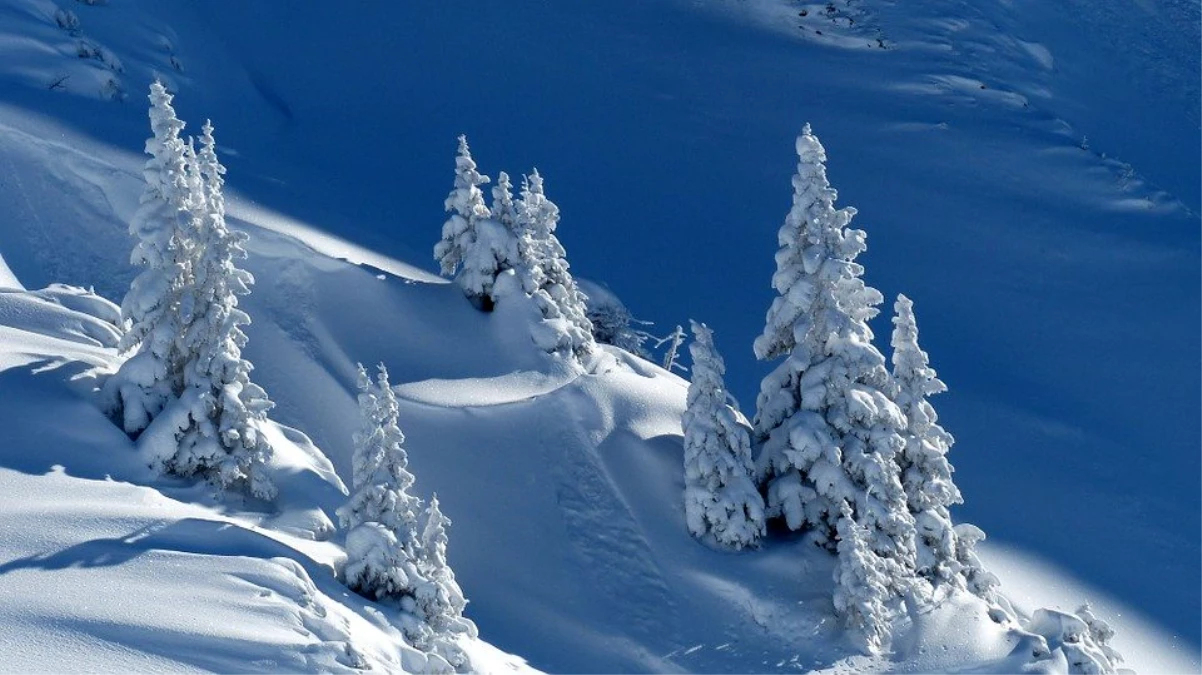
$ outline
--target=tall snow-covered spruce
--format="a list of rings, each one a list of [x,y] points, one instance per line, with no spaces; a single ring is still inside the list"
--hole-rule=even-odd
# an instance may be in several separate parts
[[[439,500],[436,494],[431,497],[426,513],[422,534],[422,566],[431,583],[419,591],[417,598],[418,604],[435,633],[450,634],[462,633],[475,637],[478,633],[474,623],[462,616],[467,602],[450,566],[447,557],[448,536],[447,529],[452,522],[441,511]]]
[[[739,549],[756,544],[765,531],[763,501],[753,481],[753,467],[749,436],[726,401],[728,396],[724,383],[725,363],[714,346],[712,330],[703,324],[690,322],[694,338],[689,347],[692,358],[692,377],[687,396],[687,407],[682,419],[684,438],[685,504],[686,521],[691,533],[698,538],[710,538],[726,548]]]
[[[535,302],[543,316],[542,324],[535,329],[535,342],[546,351],[579,358],[589,354],[594,349],[593,328],[587,316],[586,299],[570,273],[565,250],[555,234],[559,219],[559,207],[545,196],[543,178],[536,169],[524,179],[520,198],[516,203],[519,238],[519,254],[524,273],[525,290]]]
[[[766,489],[768,516],[782,516],[790,529],[808,529],[817,542],[843,557],[847,548],[837,542],[853,523],[842,523],[850,518],[862,531],[868,550],[899,570],[911,573],[916,564],[914,520],[908,510],[896,459],[904,444],[905,419],[890,395],[893,384],[882,354],[872,344],[873,335],[867,322],[877,314],[882,295],[862,282],[863,268],[854,260],[865,248],[865,232],[847,227],[856,212],[853,208],[835,209],[836,192],[827,181],[824,149],[807,124],[795,145],[800,160],[793,181],[793,206],[779,232],[773,288],[779,293],[768,311],[765,329],[753,344],[758,359],[785,358],[762,382],[754,424],[755,437],[762,447],[757,464]],[[894,594],[903,595],[909,586],[907,575],[895,575],[890,581]],[[837,586],[857,575],[836,574]]]
[[[183,365],[177,341],[182,331],[178,305],[188,283],[188,235],[195,196],[189,185],[185,157],[186,144],[180,135],[185,125],[177,116],[171,104],[173,97],[159,81],[151,84],[149,117],[153,134],[145,143],[145,152],[151,156],[143,170],[145,188],[129,229],[136,240],[130,263],[141,268],[122,302],[122,317],[129,327],[119,345],[121,351],[137,350],[106,383],[106,393],[126,432],[132,434],[142,432],[168,403],[183,391]]]
[[[245,256],[245,235],[229,231],[225,223],[222,174],[210,123],[204,126],[199,153],[179,136],[184,126],[171,107],[172,96],[156,81],[150,89],[152,135],[145,148],[152,157],[144,171],[147,186],[130,231],[138,238],[131,261],[146,268],[135,279],[123,303],[123,315],[130,327],[122,342],[122,349],[138,348],[104,386],[128,433],[143,433],[168,472],[184,476],[201,475],[227,488],[237,486],[264,500],[274,497],[275,489],[262,470],[272,450],[257,428],[272,405],[263,390],[249,381],[250,363],[240,357],[247,338],[241,328],[251,320],[238,306],[237,296],[247,294],[254,278],[234,263]]]
[[[416,479],[408,469],[408,455],[402,445],[404,438],[398,423],[399,408],[385,368],[381,363],[374,384],[363,365],[359,365],[358,375],[360,426],[354,437],[352,491],[346,504],[336,511],[342,526],[347,532],[347,561],[343,575],[348,586],[363,595],[376,599],[395,599],[409,612],[417,611],[413,599],[422,576],[418,569],[418,560],[421,547],[419,528],[420,499],[410,493]]]
[[[950,506],[963,501],[952,477],[953,469],[945,457],[955,439],[940,426],[934,409],[928,400],[929,396],[944,392],[948,389],[930,366],[928,355],[918,346],[918,332],[912,301],[904,295],[899,295],[894,306],[892,345],[893,376],[896,383],[895,399],[906,421],[905,444],[897,457],[909,509],[916,522],[917,573],[934,583],[955,583],[961,578],[954,530],[949,511]]]
[[[251,318],[238,307],[238,296],[248,295],[255,278],[248,272],[237,267],[237,261],[247,256],[244,246],[248,236],[227,228],[223,191],[225,169],[217,157],[212,124],[206,121],[202,129],[200,152],[195,157],[190,174],[195,191],[204,197],[193,202],[200,205],[188,231],[192,240],[189,285],[180,305],[183,331],[179,341],[185,358],[183,403],[190,408],[186,423],[176,433],[178,449],[165,463],[171,472],[181,475],[207,475],[225,486],[245,484],[253,495],[267,499],[274,496],[275,488],[262,470],[273,450],[259,428],[273,405],[262,388],[249,380],[253,366],[240,354],[248,339],[241,327],[250,324]]]
[[[928,354],[919,347],[917,322],[914,315],[912,300],[900,294],[895,304],[894,330],[891,338],[893,374],[896,387],[895,398],[906,420],[905,445],[897,458],[908,505],[916,524],[917,574],[934,584],[948,584],[968,590],[989,602],[997,602],[998,579],[983,567],[976,553],[976,544],[985,538],[984,532],[970,524],[953,525],[949,511],[950,506],[963,501],[952,475],[953,469],[946,457],[955,439],[938,424],[938,417],[928,398],[948,389],[930,366]]]
[[[492,213],[485,203],[482,188],[490,179],[479,172],[473,159],[465,136],[460,136],[454,187],[445,201],[446,210],[451,214],[443,227],[442,238],[435,247],[434,254],[442,273],[447,276],[453,275],[465,294],[482,309],[490,311],[497,299],[493,291],[497,276],[515,267],[519,259],[517,239],[512,226],[492,218]],[[514,218],[511,200],[507,198],[508,180],[505,185],[498,185],[503,194],[499,206],[502,211],[501,216],[512,223]]]

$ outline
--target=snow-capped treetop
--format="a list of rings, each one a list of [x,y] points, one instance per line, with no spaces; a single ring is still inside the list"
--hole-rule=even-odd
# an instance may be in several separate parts
[[[492,202],[491,209],[492,217],[510,231],[517,235],[517,215],[515,202],[513,196],[513,189],[509,175],[503,171],[499,171],[496,184],[492,187]]]
[[[535,285],[527,291],[532,291],[552,281],[551,277],[558,271],[554,266],[567,254],[554,234],[559,218],[559,207],[545,195],[543,178],[535,167],[530,174],[523,176],[521,197],[516,206],[519,222],[520,249],[522,260],[533,276],[529,281]]]
[[[689,347],[693,362],[692,375],[683,418],[686,521],[692,534],[700,538],[709,535],[722,546],[738,549],[755,544],[765,532],[763,502],[752,478],[753,466],[750,441],[747,432],[727,403],[728,397],[724,382],[725,364],[714,345],[712,331],[704,324],[691,321],[694,338]]]
[[[224,176],[227,172],[225,166],[220,163],[216,150],[216,143],[213,132],[214,128],[210,120],[206,120],[202,128],[200,140],[201,149],[197,155],[200,172],[204,176],[206,189],[206,196],[213,211],[225,215],[224,197],[222,189],[225,183]]]
[[[152,351],[159,360],[168,359],[173,306],[173,289],[177,291],[181,276],[185,274],[185,240],[180,231],[187,223],[187,212],[190,195],[185,162],[185,144],[179,135],[185,124],[177,117],[171,104],[173,97],[157,80],[150,87],[150,119],[153,135],[146,140],[145,151],[152,157],[146,162],[143,172],[145,187],[138,210],[131,222],[130,232],[137,240],[131,255],[131,264],[145,268],[133,282],[122,304],[123,317],[131,323],[121,342],[121,350],[126,351],[151,338],[142,351]],[[162,324],[163,330],[155,331]]]
[[[154,200],[170,203],[187,196],[182,159],[184,142],[180,135],[185,126],[184,122],[177,117],[172,104],[174,96],[168,92],[163,84],[157,80],[150,85],[149,99],[152,105],[148,111],[153,135],[145,143],[145,152],[153,157],[145,165],[143,173],[146,184],[142,199],[143,203]]]
[[[962,502],[961,496],[952,479],[953,471],[945,456],[955,439],[938,424],[938,416],[926,397],[947,391],[946,386],[929,365],[928,355],[918,346],[918,333],[912,300],[900,294],[895,304],[894,329],[891,342],[893,347],[893,376],[897,386],[896,400],[906,418],[909,436],[902,457],[903,480],[911,507],[915,512],[937,506],[945,507]]]
[[[415,552],[420,500],[409,492],[416,479],[409,471],[407,454],[402,445],[405,438],[398,425],[399,408],[395,394],[390,385],[386,367],[380,363],[375,384],[360,363],[358,370],[360,429],[354,434],[353,477],[353,492],[347,503],[337,511],[344,528],[351,528],[363,522],[378,522],[394,533],[411,552]]]
[[[446,211],[451,214],[443,227],[441,240],[435,247],[434,254],[444,276],[451,276],[461,264],[465,253],[476,240],[475,225],[477,221],[489,217],[491,213],[485,203],[481,186],[489,183],[489,178],[480,173],[471,155],[466,136],[459,135],[454,186],[444,203]]]
[[[936,377],[936,372],[930,367],[928,354],[918,347],[918,331],[913,311],[913,302],[903,294],[899,294],[894,306],[895,314],[893,320],[894,330],[891,338],[893,373],[903,394],[912,394],[925,397],[947,391],[946,385]]]
[[[864,269],[853,261],[866,247],[864,230],[846,228],[857,211],[853,207],[835,208],[836,191],[831,187],[826,175],[824,149],[807,123],[795,144],[800,161],[792,181],[794,189],[793,206],[778,234],[780,249],[776,255],[777,270],[771,284],[778,294],[769,311],[764,332],[755,340],[754,349],[758,358],[768,360],[794,351],[800,336],[806,336],[801,345],[805,361],[822,353],[822,344],[831,333],[842,335],[854,333],[865,342],[871,342],[871,333],[865,334],[866,322],[878,314],[877,306],[884,300],[879,292],[865,285],[860,278]],[[804,331],[798,331],[798,320],[808,316]]]

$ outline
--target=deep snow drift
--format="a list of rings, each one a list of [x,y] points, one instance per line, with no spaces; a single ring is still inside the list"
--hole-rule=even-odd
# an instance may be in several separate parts
[[[452,9],[382,8],[360,16],[312,2],[279,22],[274,4],[244,3],[215,16],[175,3],[73,4],[79,35],[55,24],[53,2],[0,3],[0,287],[82,284],[118,301],[129,281],[127,224],[139,194],[145,86],[156,71],[175,83],[189,133],[212,116],[231,172],[233,223],[251,234],[250,361],[278,408],[284,498],[274,515],[213,500],[206,488],[156,478],[88,393],[96,374],[115,367],[110,307],[77,292],[5,293],[0,309],[3,508],[10,517],[0,552],[5,669],[333,671],[361,666],[419,668],[384,621],[331,577],[337,542],[318,542],[349,474],[355,361],[387,363],[402,399],[402,422],[421,494],[437,491],[452,521],[450,557],[484,639],[544,670],[759,670],[872,667],[843,642],[829,607],[830,561],[779,537],[763,552],[725,555],[694,543],[684,526],[680,434],[685,382],[621,353],[606,353],[592,375],[576,378],[530,347],[505,314],[483,315],[429,272],[457,132],[471,133],[485,172],[538,164],[566,215],[562,233],[575,270],[604,281],[661,328],[694,314],[716,328],[745,407],[760,371],[745,355],[766,309],[773,233],[787,206],[790,139],[809,118],[832,150],[832,179],[869,229],[868,277],[887,294],[901,289],[923,303],[926,346],[953,392],[937,404],[959,443],[952,455],[970,519],[1005,544],[994,565],[1026,609],[1088,601],[1119,629],[1115,643],[1136,670],[1196,670],[1198,545],[1196,326],[1197,166],[1179,156],[1197,129],[1174,113],[1140,147],[1107,128],[1072,73],[1093,51],[1073,36],[1056,36],[1056,10],[861,5],[854,22],[802,23],[823,36],[793,33],[796,6],[778,3],[482,6],[469,21]],[[898,646],[901,669],[1014,668],[1017,643],[972,605],[924,618],[917,643]],[[1143,30],[1167,36],[1141,53],[1152,64],[1178,39],[1157,27],[1183,9],[1166,2]],[[1081,592],[1059,598],[1030,554],[1049,557]],[[1166,66],[1157,96],[1197,64],[1196,55]],[[500,670],[516,660],[477,642],[478,663]],[[464,61],[442,59],[447,43],[469,45]],[[713,281],[686,286],[699,259]],[[1110,30],[1124,23],[1077,8]],[[80,38],[107,49],[83,59]]]

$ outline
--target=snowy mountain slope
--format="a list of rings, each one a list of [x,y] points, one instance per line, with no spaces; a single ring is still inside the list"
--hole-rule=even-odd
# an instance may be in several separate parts
[[[301,420],[344,476],[349,472],[351,358],[381,353],[399,381],[412,464],[423,491],[438,491],[454,521],[453,559],[485,637],[554,670],[777,670],[865,664],[844,641],[829,607],[830,561],[799,541],[776,543],[766,552],[732,555],[709,550],[688,537],[681,514],[679,429],[684,383],[648,364],[614,352],[599,359],[597,375],[572,380],[530,349],[503,343],[513,331],[503,310],[487,318],[470,308],[453,286],[386,275],[317,254],[304,243],[247,223],[252,235],[252,268],[263,281],[248,306],[257,318],[249,353],[258,365],[256,376],[281,404],[276,418]],[[37,671],[66,624],[76,648],[63,664],[100,664],[103,668],[241,670],[249,657],[255,670],[338,670],[360,658],[389,669],[388,636],[369,624],[372,615],[330,578],[335,547],[285,534],[323,531],[319,518],[299,512],[304,504],[331,512],[341,494],[315,449],[285,453],[295,464],[312,455],[302,480],[282,481],[284,514],[265,521],[251,513],[223,515],[207,504],[204,488],[172,484],[148,474],[129,442],[87,401],[87,378],[68,389],[64,368],[32,375],[26,359],[12,361],[6,390],[21,393],[22,405],[9,409],[4,428],[20,431],[10,446],[18,452],[48,444],[58,452],[31,462],[27,453],[5,455],[20,524],[7,547],[4,579],[23,600],[11,607],[7,626],[22,648],[20,664]],[[929,670],[988,664],[1005,671],[1032,659],[1029,646],[987,622],[978,631],[926,629],[902,657],[904,669]],[[149,585],[162,606],[173,606],[178,577],[162,571],[183,555],[191,593],[205,599],[184,617],[145,615],[145,603],[119,603],[133,585]],[[96,344],[26,347],[26,338],[8,337],[5,349],[65,361],[67,371],[113,366],[113,350]],[[40,591],[27,577],[36,570],[64,572],[78,595],[98,598],[83,608],[40,603]],[[99,328],[64,330],[43,311],[0,312],[14,333],[104,334]],[[70,443],[45,437],[44,418],[71,419]],[[259,618],[241,633],[217,629],[247,623],[237,614],[249,611]],[[64,490],[79,497],[66,505],[51,496]],[[81,224],[96,236],[106,231],[104,222]],[[103,324],[76,312],[70,316],[82,325]],[[941,658],[922,654],[934,646],[949,647]],[[960,609],[982,620],[981,609]],[[45,624],[57,632],[30,633]]]
[[[145,119],[138,95],[153,70],[179,82],[181,112],[193,125],[213,116],[235,187],[250,198],[233,211],[252,234],[251,361],[279,406],[273,417],[305,430],[346,477],[354,407],[349,393],[354,360],[387,362],[407,401],[402,415],[421,492],[437,489],[452,520],[452,559],[486,638],[548,669],[775,669],[829,665],[850,653],[845,646],[814,648],[826,621],[821,560],[801,565],[796,545],[782,545],[756,557],[710,553],[687,539],[678,510],[680,383],[648,367],[577,382],[511,343],[503,322],[472,312],[455,288],[429,284],[428,273],[320,234],[330,231],[424,267],[449,179],[450,139],[468,130],[488,172],[538,162],[569,217],[562,230],[576,269],[613,285],[641,313],[671,323],[683,309],[714,324],[731,350],[759,327],[766,301],[748,302],[751,288],[766,289],[773,231],[787,204],[788,144],[803,118],[813,120],[832,151],[832,177],[870,229],[869,281],[918,297],[935,361],[955,392],[940,407],[962,444],[953,455],[968,502],[965,513],[997,538],[1038,550],[1196,642],[1196,600],[1174,589],[1197,581],[1193,433],[1192,375],[1179,365],[1197,341],[1179,328],[1193,322],[1196,215],[1138,181],[1141,173],[1081,149],[1077,133],[1057,121],[1059,98],[1039,99],[1037,84],[1054,91],[1040,45],[1006,37],[1028,25],[989,29],[1000,11],[935,4],[918,12],[875,3],[867,14],[892,41],[893,50],[845,49],[666,5],[480,7],[469,21],[456,8],[419,14],[406,7],[354,14],[312,4],[277,22],[273,4],[230,5],[215,19],[188,5],[116,3],[75,7],[83,29],[118,52],[132,95],[125,105],[90,99],[92,92],[41,91],[36,82],[59,66],[35,57],[5,73],[1,255],[29,288],[59,281],[90,284],[117,300],[129,278],[124,224],[136,201]],[[50,3],[6,3],[8,35],[39,35],[35,55],[61,33],[40,30]],[[1120,470],[1110,468],[1154,430],[1166,451]],[[707,282],[687,270],[716,250],[725,273]],[[1128,572],[1149,559],[1181,561],[1156,580]],[[1114,364],[1115,347],[1137,337],[1146,348]],[[1171,422],[1143,420],[1136,393]],[[750,393],[756,370],[744,360],[739,391]],[[463,46],[464,61],[443,62],[447,41]],[[175,71],[159,38],[168,35],[184,71]],[[1138,669],[1141,649],[1122,638],[1116,642]],[[1105,496],[1119,484],[1134,500],[1124,505]],[[342,263],[323,254],[370,263],[390,275]],[[105,67],[68,54],[57,55],[73,67]],[[959,665],[1000,656],[968,650]],[[727,188],[707,198],[698,187],[716,180]],[[650,173],[665,155],[676,171]],[[981,148],[981,159],[965,162],[963,148]],[[343,48],[346,34],[361,40],[359,51]],[[730,224],[754,227],[732,238]],[[715,624],[732,637],[717,644]]]
[[[404,647],[396,629],[332,577],[339,548],[313,539],[328,535],[330,524],[325,515],[342,502],[344,488],[325,458],[300,433],[282,426],[268,429],[278,453],[272,468],[281,489],[280,509],[267,517],[252,510],[240,513],[213,502],[207,488],[158,479],[124,434],[97,410],[90,394],[94,377],[114,366],[116,308],[90,295],[54,288],[39,292],[0,292],[0,385],[7,394],[0,425],[6,432],[0,455],[0,484],[5,497],[4,553],[0,579],[3,668],[10,672],[336,672],[421,670],[425,657]],[[480,644],[470,646],[483,670],[520,668],[520,662]]]

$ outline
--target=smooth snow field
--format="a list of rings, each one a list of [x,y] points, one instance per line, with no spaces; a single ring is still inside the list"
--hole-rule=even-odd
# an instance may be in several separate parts
[[[0,0],[0,672],[425,672],[432,665],[405,641],[386,608],[351,592],[337,579],[346,540],[335,524],[352,475],[356,363],[388,365],[418,496],[436,494],[450,521],[449,559],[480,637],[459,639],[478,672],[1069,672],[1063,649],[1040,655],[1020,626],[992,621],[985,603],[965,593],[903,623],[889,655],[865,657],[845,635],[831,602],[833,557],[775,526],[761,549],[727,553],[692,539],[684,521],[681,420],[689,377],[607,345],[576,369],[535,348],[519,310],[477,311],[433,262],[461,132],[484,174],[520,176],[537,166],[563,216],[557,232],[576,276],[619,297],[656,337],[693,318],[713,327],[730,389],[749,418],[766,364],[751,352],[771,300],[776,233],[790,207],[794,139],[808,121],[827,149],[829,178],[868,236],[864,280],[887,298],[872,326],[887,356],[893,297],[914,298],[924,347],[950,391],[932,400],[956,442],[949,455],[965,503],[951,514],[987,532],[982,557],[1025,618],[1044,606],[1071,612],[1085,601],[1117,631],[1112,643],[1135,673],[1200,672],[1202,558],[1202,349],[1199,1],[1099,1],[673,0],[380,3],[142,0]],[[228,224],[249,235],[248,360],[276,406],[264,428],[276,452],[268,469],[281,494],[271,505],[154,471],[147,453],[102,412],[97,387],[121,365],[119,305],[134,275],[128,226],[142,194],[148,84],[157,76],[169,85],[189,135],[211,118],[227,173]],[[78,16],[74,29],[55,23],[58,9]]]

